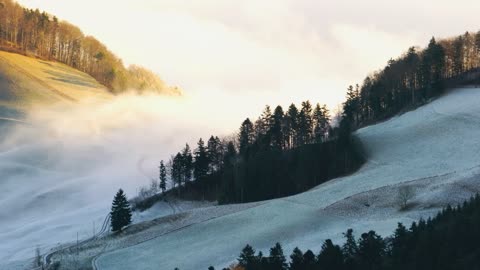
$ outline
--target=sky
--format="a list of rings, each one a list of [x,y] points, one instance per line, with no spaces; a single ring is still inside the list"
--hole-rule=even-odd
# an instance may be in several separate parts
[[[266,104],[287,106],[308,99],[315,103],[326,103],[332,110],[344,100],[346,88],[350,84],[361,83],[366,75],[384,66],[389,59],[397,57],[411,46],[424,46],[432,36],[445,37],[478,30],[478,19],[479,1],[461,0],[456,1],[430,0],[417,1],[411,0],[394,1],[372,0],[356,1],[338,0],[334,1],[314,0],[244,0],[240,1],[220,0],[100,0],[18,0],[22,4],[31,8],[40,8],[80,27],[84,33],[95,36],[128,64],[137,64],[147,67],[161,76],[167,83],[181,87],[188,96],[208,102],[210,107],[219,102],[232,103],[231,110],[236,110],[231,120],[238,121],[242,117],[257,117]]]

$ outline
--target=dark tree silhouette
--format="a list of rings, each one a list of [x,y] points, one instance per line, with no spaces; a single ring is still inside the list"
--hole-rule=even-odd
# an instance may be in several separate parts
[[[253,123],[247,118],[242,124],[240,129],[238,141],[239,141],[239,152],[242,154],[246,154],[248,148],[253,144],[255,136],[254,134],[254,130]]]
[[[288,265],[285,258],[282,246],[281,247],[280,243],[276,243],[275,246],[270,249],[270,255],[268,259],[268,261],[269,269],[274,270],[286,270],[288,269]]]
[[[327,239],[322,246],[322,248],[317,260],[318,267],[321,269],[331,269],[342,270],[344,267],[344,259],[343,255],[342,250],[338,245],[334,245],[330,239]]]
[[[159,186],[162,191],[163,194],[166,190],[167,175],[167,171],[165,166],[163,160],[160,162],[159,171],[159,178],[160,182]]]
[[[289,269],[292,270],[306,270],[304,259],[304,255],[302,251],[297,247],[293,250],[293,251],[290,257],[291,261],[289,265]]]
[[[194,179],[197,180],[202,180],[207,175],[209,167],[209,160],[207,155],[207,151],[204,144],[204,141],[200,138],[197,144],[197,147],[195,151],[194,158]]]
[[[250,245],[246,245],[243,249],[238,259],[238,265],[246,269],[252,269],[257,263],[257,258],[255,255],[255,251]]]
[[[114,198],[112,205],[110,214],[111,220],[111,230],[114,232],[121,231],[123,227],[128,226],[131,222],[132,215],[130,205],[123,190],[119,189]]]

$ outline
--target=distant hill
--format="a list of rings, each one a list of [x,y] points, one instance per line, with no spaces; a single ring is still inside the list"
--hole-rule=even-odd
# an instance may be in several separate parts
[[[11,0],[0,0],[0,50],[17,53],[41,59],[60,62],[89,74],[113,93],[118,93],[129,90],[151,90],[158,93],[170,95],[180,95],[181,91],[176,87],[171,87],[167,85],[154,73],[146,69],[135,66],[129,67],[124,66],[122,60],[111,52],[106,46],[92,36],[85,36],[79,28],[65,21],[61,21],[56,17],[41,11],[26,8]]]
[[[99,83],[92,77],[87,74],[70,67],[64,64],[32,58],[17,54],[0,51],[0,117],[16,117],[22,114],[23,111],[34,104],[50,104],[60,102],[76,102],[83,98],[100,98],[104,99],[113,97],[113,94],[105,87]]]

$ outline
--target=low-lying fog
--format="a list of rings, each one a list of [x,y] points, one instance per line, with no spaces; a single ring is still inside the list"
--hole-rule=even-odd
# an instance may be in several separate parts
[[[149,183],[149,177],[157,179],[159,160],[169,158],[188,142],[194,148],[199,137],[206,139],[212,134],[220,136],[229,135],[236,131],[245,115],[245,111],[241,111],[242,100],[235,100],[229,105],[209,97],[193,97],[171,98],[155,96],[139,96],[128,94],[104,101],[87,101],[80,103],[33,109],[27,113],[26,124],[9,124],[8,132],[2,130],[0,141],[0,261],[7,262],[33,257],[37,245],[44,252],[51,247],[67,241],[75,241],[78,231],[80,239],[92,236],[94,223],[98,229],[109,210],[113,196],[119,188],[123,188],[129,197],[134,196],[138,188]],[[259,105],[259,111],[249,113],[258,116],[261,110]]]

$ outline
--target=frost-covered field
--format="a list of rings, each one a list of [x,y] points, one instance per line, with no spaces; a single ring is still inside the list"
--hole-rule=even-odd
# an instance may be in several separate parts
[[[23,265],[27,258],[30,262],[38,246],[43,254],[60,244],[76,242],[77,234],[80,241],[89,238],[100,229],[104,219],[110,208],[113,196],[119,188],[123,188],[129,197],[133,197],[140,186],[149,185],[151,179],[157,178],[160,159],[168,159],[170,155],[185,145],[185,141],[195,141],[202,136],[210,135],[218,127],[201,127],[176,111],[185,109],[179,102],[155,96],[123,95],[111,100],[85,105],[81,103],[55,107],[42,108],[29,113],[26,117],[26,123],[14,123],[14,121],[0,120],[0,269],[10,270],[15,269],[12,265]],[[160,205],[149,214],[145,213],[135,216],[135,220],[140,221],[174,213],[172,208]],[[181,212],[198,206],[184,203],[174,204],[175,212]],[[173,118],[167,115],[179,116]]]
[[[178,266],[182,270],[205,269],[209,266],[223,267],[234,261],[242,247],[248,244],[265,251],[277,241],[284,243],[288,253],[296,246],[318,250],[325,238],[341,241],[341,233],[352,227],[358,234],[372,228],[384,236],[390,234],[398,222],[409,223],[419,218],[431,215],[448,203],[457,203],[480,191],[480,184],[476,177],[480,174],[480,106],[480,90],[472,88],[458,90],[423,107],[380,124],[362,129],[357,133],[368,152],[369,162],[354,175],[334,180],[319,186],[308,192],[291,197],[264,202],[256,206],[233,212],[217,218],[196,223],[132,246],[105,253],[96,258],[95,263],[98,269],[173,269]],[[400,185],[411,185],[415,191],[411,210],[401,212],[396,197]]]
[[[23,127],[14,140],[2,142],[0,152],[0,269],[23,269],[30,264],[36,245],[40,247],[43,253],[60,244],[66,246],[75,242],[77,231],[82,245],[51,254],[53,260],[62,260],[62,265],[71,269],[94,266],[99,269],[205,269],[209,266],[223,267],[234,261],[239,252],[247,243],[266,252],[275,242],[281,241],[288,254],[296,246],[318,250],[326,237],[341,241],[343,232],[352,227],[358,234],[371,228],[384,235],[390,234],[399,221],[406,223],[431,215],[448,203],[460,202],[480,190],[480,185],[477,177],[480,173],[480,106],[480,89],[468,88],[456,91],[423,107],[380,124],[362,129],[357,133],[368,153],[368,162],[354,175],[333,180],[297,196],[250,204],[217,206],[207,203],[177,202],[172,204],[160,203],[148,211],[134,214],[135,224],[121,234],[82,242],[93,235],[93,222],[98,232],[111,202],[111,198],[118,187],[124,187],[130,195],[141,184],[148,183],[148,178],[156,175],[158,154],[166,156],[177,149],[181,142],[173,143],[168,135],[160,143],[169,147],[158,149],[158,138],[148,133],[163,134],[166,130],[139,123],[128,114],[107,113],[105,119],[110,124],[109,115],[119,116],[127,128],[116,126],[107,128],[87,117],[69,125],[70,114],[60,119],[62,125],[71,128],[65,130],[47,129],[39,131],[35,128]],[[397,198],[399,186],[410,185],[415,191],[409,211],[400,211]],[[85,143],[85,134],[76,132],[76,125],[86,126],[93,132],[86,133],[90,139]],[[103,111],[91,113],[94,117],[110,112],[111,107],[106,107]],[[84,116],[85,112],[81,110],[77,114]]]

